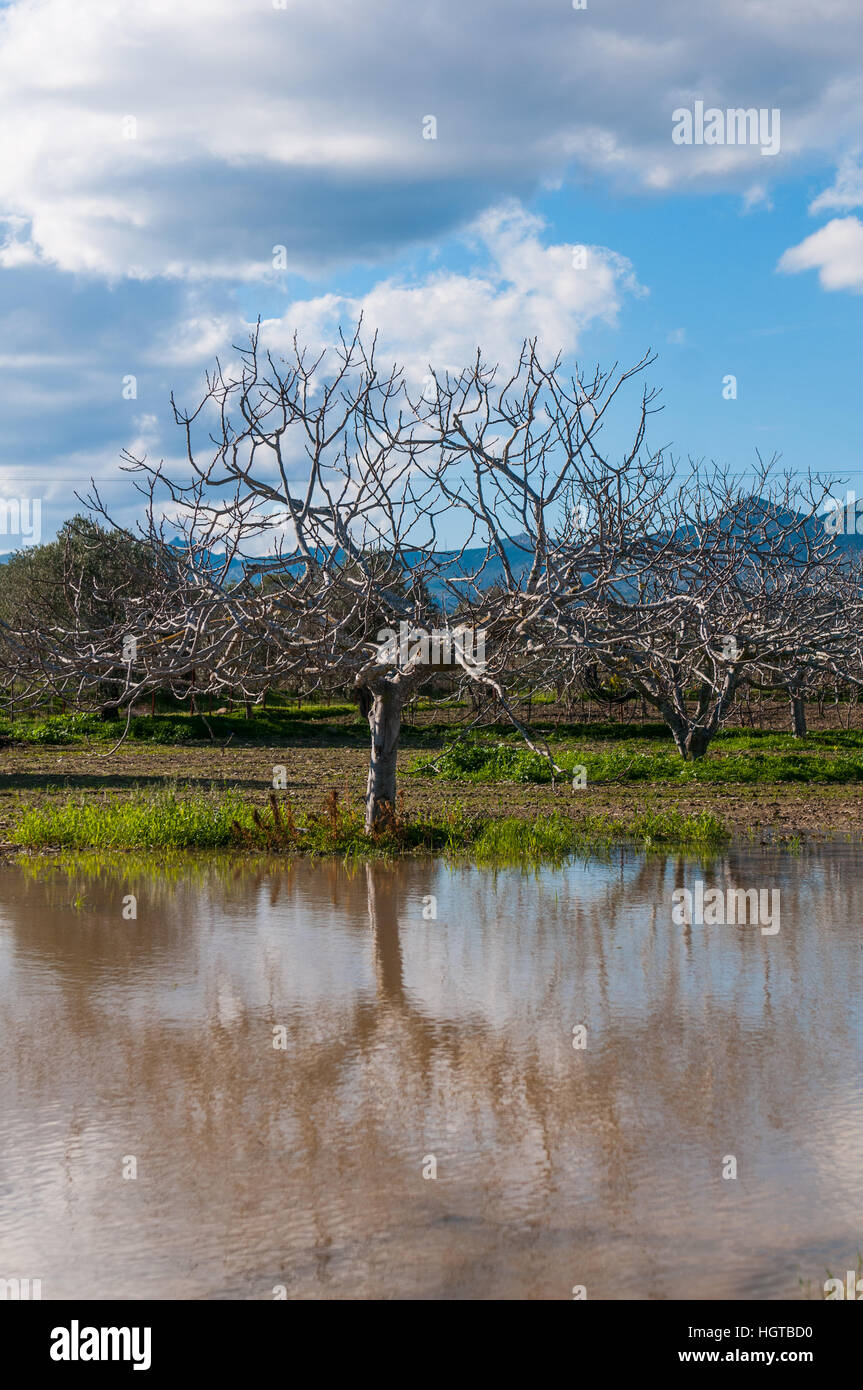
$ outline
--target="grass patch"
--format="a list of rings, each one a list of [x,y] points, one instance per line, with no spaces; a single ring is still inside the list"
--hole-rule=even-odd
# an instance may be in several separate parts
[[[357,708],[353,705],[305,706],[254,712],[252,719],[246,719],[242,711],[219,715],[178,713],[133,716],[129,722],[128,739],[134,742],[170,746],[196,741],[209,742],[213,740],[278,744],[288,738],[309,738],[318,741],[323,737],[335,742],[354,741],[359,730],[367,740],[367,725],[359,720]],[[84,742],[115,743],[122,737],[126,728],[126,720],[102,720],[96,713],[74,713],[0,723],[0,732],[19,743],[35,745],[79,745]],[[353,716],[353,723],[344,723],[347,716]]]
[[[198,794],[169,792],[131,799],[111,798],[81,798],[24,809],[9,835],[13,844],[27,848],[96,849],[212,849],[231,844],[233,819],[249,814],[238,795],[227,794],[217,800]]]
[[[53,715],[37,720],[20,720],[5,728],[12,740],[20,743],[45,746],[79,744],[85,741],[116,742],[125,731],[125,721],[103,721],[96,714],[77,713],[68,715]],[[136,717],[130,719],[129,736],[133,740],[151,742],[163,745],[175,745],[186,741],[194,735],[189,725],[173,717]]]
[[[704,847],[721,843],[728,835],[720,820],[708,813],[694,816],[673,812],[641,814],[629,819],[600,816],[569,817],[560,813],[528,820],[470,815],[460,807],[409,817],[399,805],[373,835],[364,834],[362,807],[330,791],[320,812],[295,813],[289,799],[270,797],[266,807],[251,806],[235,793],[208,796],[182,789],[131,798],[69,799],[58,804],[24,807],[12,831],[11,842],[20,848],[101,851],[142,850],[146,851],[231,849],[286,854],[333,854],[362,857],[425,853],[470,857],[481,863],[511,863],[559,860],[576,851],[623,842]]]
[[[702,813],[696,816],[671,811],[662,813],[643,813],[629,819],[604,815],[591,815],[575,820],[558,813],[528,821],[510,817],[485,821],[470,845],[471,857],[481,864],[531,862],[543,860],[559,861],[571,854],[586,850],[600,850],[617,843],[635,842],[643,846],[688,847],[701,849],[719,846],[727,840],[728,833],[722,822],[710,813]]]
[[[409,773],[471,783],[551,783],[552,769],[548,759],[519,743],[476,741],[458,742],[437,755],[416,759],[408,768]],[[624,769],[628,769],[628,780],[654,780],[658,767],[673,766],[672,754],[648,752],[617,748],[606,752],[554,751],[555,762],[571,777],[576,766],[586,766],[588,781],[610,780]]]
[[[553,749],[554,760],[570,779],[576,767],[584,767],[588,786],[606,783],[762,784],[787,783],[848,784],[863,783],[863,742],[840,744],[834,736],[813,736],[812,744],[783,735],[773,735],[776,751],[768,751],[763,741],[753,749],[746,740],[751,736],[739,734],[733,742],[730,738],[701,760],[684,762],[672,747],[647,747],[635,741],[608,749]],[[550,783],[553,773],[548,759],[520,744],[477,738],[452,745],[439,754],[416,758],[407,769],[410,774],[468,783]]]
[[[330,792],[321,811],[295,814],[289,798],[281,801],[271,794],[268,805],[259,809],[234,792],[206,795],[184,787],[174,790],[131,797],[80,798],[23,808],[9,836],[15,846],[33,849],[88,850],[204,850],[223,849],[348,855],[422,851],[439,853],[456,848],[471,838],[470,824],[460,810],[411,818],[396,809],[377,833],[367,837],[363,825],[363,808]]]

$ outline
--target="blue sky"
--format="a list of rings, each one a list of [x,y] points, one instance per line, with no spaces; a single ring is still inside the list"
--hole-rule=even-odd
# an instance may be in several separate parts
[[[860,451],[860,316],[863,285],[863,76],[863,9],[858,0],[718,0],[708,8],[677,0],[592,0],[579,12],[563,0],[434,0],[421,6],[369,0],[357,7],[295,0],[132,0],[120,7],[106,0],[16,0],[0,9],[0,113],[5,133],[0,189],[0,392],[0,496],[41,498],[44,540],[75,507],[73,493],[93,473],[125,522],[135,505],[117,464],[123,447],[173,458],[179,446],[167,409],[170,390],[188,402],[218,352],[226,360],[259,314],[275,351],[297,330],[314,347],[362,310],[386,349],[413,373],[468,362],[477,347],[505,365],[526,333],[582,362],[629,365],[651,347],[658,355],[649,379],[663,391],[651,441],[747,470],[756,454],[780,453],[786,466],[838,474],[863,493]],[[673,113],[701,101],[709,108],[780,111],[781,149],[769,157],[755,144],[679,146],[672,141]],[[609,442],[623,444],[629,421],[625,410]],[[723,377],[737,378],[737,399],[722,399]],[[575,270],[571,252],[586,245],[587,266]],[[136,377],[136,398],[122,398],[127,376]],[[21,543],[6,527],[0,552]],[[284,246],[285,269],[273,267],[275,246]]]

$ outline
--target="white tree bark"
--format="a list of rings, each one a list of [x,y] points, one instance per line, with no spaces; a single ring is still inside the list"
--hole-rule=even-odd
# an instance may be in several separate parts
[[[397,787],[397,763],[404,695],[400,685],[394,682],[378,681],[374,690],[367,691],[364,702],[371,734],[371,749],[365,805],[365,830],[370,833],[395,810]]]

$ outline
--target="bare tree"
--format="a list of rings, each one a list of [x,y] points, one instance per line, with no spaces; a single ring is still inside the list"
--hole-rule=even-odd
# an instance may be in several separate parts
[[[656,394],[640,382],[649,356],[627,371],[566,372],[559,358],[543,364],[535,342],[526,342],[509,375],[477,359],[459,375],[431,373],[422,394],[412,393],[398,367],[380,368],[359,327],[330,351],[312,355],[295,342],[287,360],[266,349],[259,329],[229,369],[217,363],[194,410],[172,406],[186,445],[183,467],[126,455],[125,461],[145,499],[146,583],[130,585],[111,621],[95,621],[79,587],[75,621],[38,633],[35,614],[9,634],[0,657],[25,685],[86,699],[106,678],[120,682],[117,706],[128,710],[146,689],[239,693],[248,701],[280,682],[308,691],[352,687],[372,734],[365,825],[374,830],[393,806],[403,707],[422,684],[444,672],[459,686],[485,692],[529,742],[555,761],[516,713],[518,691],[613,676],[661,712],[683,757],[702,757],[742,683],[756,673],[852,669],[841,657],[857,594],[826,530],[808,525],[828,487],[799,487],[761,468],[753,490],[718,469],[694,468],[682,481],[672,460],[646,443]],[[630,441],[615,453],[603,446],[606,422],[636,390]],[[88,500],[95,513],[113,524],[95,486]]]
[[[399,370],[377,371],[374,342],[366,348],[358,330],[331,353],[311,356],[295,342],[290,360],[278,360],[262,347],[258,330],[232,372],[217,365],[195,410],[183,411],[173,402],[176,421],[186,435],[186,475],[170,475],[163,464],[126,456],[147,499],[146,535],[166,574],[175,566],[183,570],[181,583],[161,586],[158,605],[128,613],[140,632],[130,689],[195,670],[198,690],[234,689],[250,697],[278,681],[298,681],[308,693],[337,684],[354,686],[372,734],[366,822],[375,826],[395,799],[395,761],[403,703],[430,671],[422,635],[441,613],[428,582],[441,568],[437,540],[438,519],[448,504],[416,467],[431,441],[420,436],[422,421],[410,407]],[[470,666],[470,650],[444,622],[451,649],[438,664]],[[383,634],[388,630],[400,635],[394,655]],[[97,512],[108,516],[96,491],[89,500]]]
[[[753,484],[716,467],[695,466],[680,485],[669,478],[648,538],[654,556],[636,577],[622,575],[620,582],[605,589],[603,609],[595,629],[595,645],[607,670],[619,671],[661,713],[683,758],[701,758],[727,716],[739,688],[748,678],[763,679],[767,671],[802,680],[803,674],[836,669],[860,603],[848,586],[846,563],[817,517],[830,485],[775,474],[775,464],[760,464]]]
[[[158,560],[149,592],[128,603],[122,625],[132,645],[123,704],[157,682],[171,687],[194,671],[198,691],[232,688],[251,698],[276,681],[298,680],[310,692],[332,682],[353,686],[372,733],[365,823],[374,828],[394,801],[402,709],[414,690],[442,670],[487,691],[533,747],[537,745],[514,711],[519,683],[552,684],[558,665],[592,649],[591,622],[605,587],[619,574],[621,554],[636,568],[642,527],[656,489],[657,459],[639,457],[653,393],[642,390],[632,448],[613,466],[597,450],[604,419],[621,388],[647,364],[646,358],[629,372],[565,376],[558,361],[542,367],[534,343],[525,343],[515,372],[503,379],[480,359],[456,378],[434,376],[425,395],[412,397],[398,368],[378,371],[374,341],[366,347],[358,329],[331,353],[311,356],[295,342],[288,361],[264,349],[258,330],[231,372],[217,365],[195,410],[173,409],[185,439],[186,467],[182,476],[144,458],[125,457],[147,502],[146,539]],[[117,660],[117,629],[73,643],[89,672]],[[95,488],[88,501],[97,513],[110,520]],[[440,539],[445,516],[448,549]]]

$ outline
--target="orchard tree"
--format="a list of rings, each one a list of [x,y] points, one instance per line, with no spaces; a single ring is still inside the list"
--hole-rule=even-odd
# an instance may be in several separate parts
[[[133,581],[118,587],[118,612],[93,611],[85,585],[72,586],[73,617],[40,632],[33,606],[7,649],[34,683],[85,698],[106,678],[123,682],[116,701],[129,714],[135,700],[152,688],[240,693],[250,701],[278,682],[313,691],[352,687],[371,732],[365,827],[378,827],[394,805],[402,710],[414,693],[440,674],[488,697],[555,766],[549,748],[522,726],[514,709],[519,689],[588,680],[635,691],[661,712],[683,757],[702,757],[742,683],[758,671],[785,669],[791,660],[836,674],[849,624],[858,621],[855,593],[828,534],[803,525],[818,505],[817,490],[778,485],[769,467],[758,475],[756,493],[717,469],[694,468],[682,481],[671,458],[647,446],[647,427],[656,395],[640,381],[649,356],[627,371],[566,372],[560,359],[543,362],[535,342],[525,342],[513,370],[504,374],[481,357],[458,375],[430,372],[419,395],[396,366],[379,367],[374,340],[364,342],[360,327],[332,349],[312,355],[295,341],[287,358],[267,349],[258,328],[229,370],[217,362],[194,409],[172,408],[185,445],[183,465],[127,455],[124,461],[145,497],[146,517],[136,537],[115,526],[94,486],[87,503],[124,547]],[[605,426],[629,399],[634,417],[625,448],[605,448]]]
[[[753,484],[716,467],[695,466],[679,484],[669,471],[649,532],[650,563],[605,589],[602,609],[594,630],[596,649],[607,670],[619,673],[662,715],[683,758],[701,758],[723,723],[742,684],[771,672],[798,693],[803,680],[846,664],[849,634],[860,619],[860,591],[849,575],[847,562],[818,518],[830,484],[776,475],[775,464],[760,461]]]
[[[525,343],[515,370],[507,377],[478,359],[457,377],[430,375],[424,395],[413,394],[398,367],[378,368],[375,342],[364,343],[359,328],[330,352],[312,355],[295,343],[286,360],[265,349],[258,329],[230,372],[217,363],[194,410],[173,409],[185,443],[185,469],[125,456],[148,501],[144,538],[156,557],[159,580],[142,599],[130,599],[112,644],[105,633],[88,649],[96,664],[115,659],[119,627],[135,639],[123,704],[157,681],[165,685],[193,668],[199,690],[239,689],[249,698],[275,682],[297,681],[305,690],[352,685],[372,733],[365,824],[372,830],[394,803],[402,709],[415,690],[442,672],[492,697],[534,747],[539,746],[515,715],[514,694],[522,682],[551,683],[562,656],[561,637],[588,652],[600,597],[619,570],[621,546],[635,569],[642,546],[638,520],[649,516],[656,460],[640,458],[652,392],[641,390],[632,447],[612,464],[598,450],[603,422],[618,393],[649,361],[628,372],[566,376],[559,360],[543,367],[534,342]],[[110,521],[96,489],[88,500],[95,513]]]

